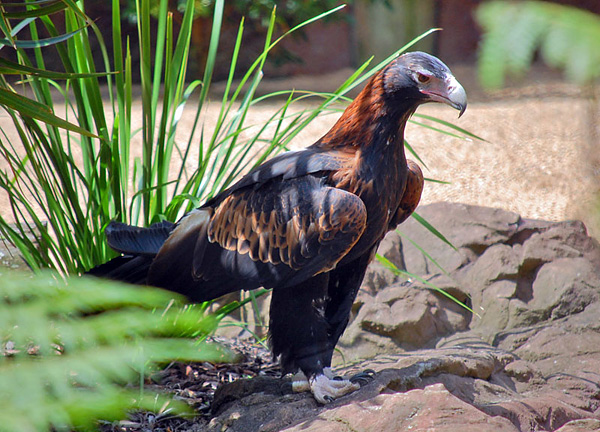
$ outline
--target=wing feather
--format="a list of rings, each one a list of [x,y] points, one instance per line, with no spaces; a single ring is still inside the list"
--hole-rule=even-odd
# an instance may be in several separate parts
[[[406,187],[403,195],[396,211],[389,225],[389,229],[395,229],[395,227],[403,222],[414,212],[418,205],[420,200],[424,185],[424,179],[423,174],[418,164],[411,160],[407,160],[408,168],[407,174],[408,172]]]
[[[246,259],[222,258],[222,271],[208,270],[208,262],[194,261],[194,273],[206,280],[214,280],[211,274],[221,277],[225,274],[235,277],[247,277],[252,271],[235,267],[242,264],[256,269],[257,275],[264,266],[278,266],[277,271],[271,273],[284,275],[289,278],[291,273],[300,272],[308,277],[333,268],[358,240],[366,226],[366,209],[363,202],[354,194],[324,185],[322,180],[311,176],[271,183],[260,188],[245,189],[234,192],[214,207],[212,216],[208,224],[206,241],[223,249],[222,255],[235,254],[248,257],[252,264]],[[257,276],[261,284],[274,284],[282,281],[266,281]]]
[[[124,254],[141,255],[152,257],[156,254],[162,245],[169,236],[175,225],[167,221],[156,223],[146,228],[136,227],[113,221],[109,224],[105,230],[105,234],[109,245],[112,249]]]
[[[250,187],[259,186],[275,179],[279,179],[288,180],[327,171],[335,171],[345,166],[349,161],[349,153],[343,149],[335,150],[325,150],[312,146],[299,151],[291,151],[278,155],[252,170],[236,183],[232,186],[217,196],[205,203],[205,206],[213,206],[220,201],[235,192]]]

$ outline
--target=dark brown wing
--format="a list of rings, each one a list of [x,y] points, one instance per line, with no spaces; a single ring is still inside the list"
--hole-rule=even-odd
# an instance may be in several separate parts
[[[403,195],[396,211],[389,225],[390,230],[394,229],[411,215],[417,207],[419,203],[423,189],[424,183],[424,179],[423,174],[418,164],[411,160],[407,160],[408,172],[406,187]]]
[[[351,161],[352,157],[351,153],[344,149],[338,150],[325,150],[313,145],[306,149],[298,151],[290,151],[279,155],[267,161],[252,170],[232,186],[204,204],[211,207],[236,191],[249,187],[256,187],[275,179],[279,178],[287,180],[321,172],[335,171],[343,167]]]
[[[196,210],[182,220],[156,256],[149,275],[149,283],[175,290],[196,299],[214,298],[228,292],[259,287],[286,287],[331,269],[343,258],[359,239],[366,226],[366,209],[361,199],[351,193],[325,185],[322,177],[304,176],[285,180],[279,178],[255,188],[251,187],[235,190],[213,207]]]

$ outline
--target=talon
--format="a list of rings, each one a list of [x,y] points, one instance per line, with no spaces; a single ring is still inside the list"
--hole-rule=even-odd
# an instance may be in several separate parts
[[[328,395],[324,396],[325,401],[328,403],[330,403],[334,401],[334,398],[331,396]]]
[[[376,374],[374,370],[370,369],[366,369],[366,370],[356,374],[349,378],[349,381],[355,384],[357,384],[361,386],[361,387],[367,384],[373,380]]]
[[[343,377],[339,376],[335,376],[331,379],[338,381],[343,381],[344,379]]]

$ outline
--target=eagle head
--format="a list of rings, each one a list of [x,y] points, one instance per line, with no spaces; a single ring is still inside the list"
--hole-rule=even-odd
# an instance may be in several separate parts
[[[429,102],[439,102],[447,104],[459,111],[459,118],[467,108],[467,99],[465,90],[453,75],[448,67],[436,57],[422,52],[410,52],[400,56],[386,67],[384,74],[384,86],[387,96],[393,98],[412,99],[414,103],[418,105]]]

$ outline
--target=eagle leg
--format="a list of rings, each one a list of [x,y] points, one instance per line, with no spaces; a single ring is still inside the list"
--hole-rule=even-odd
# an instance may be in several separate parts
[[[273,289],[270,307],[269,340],[274,356],[279,357],[283,374],[294,373],[300,370],[309,378],[315,375],[323,373],[323,368],[330,365],[324,364],[329,351],[328,326],[324,316],[327,297],[327,286],[329,277],[327,273],[321,273],[296,285],[282,288],[277,286]]]
[[[310,390],[317,401],[324,404],[358,389],[360,385],[349,381],[336,379],[331,372],[329,367],[331,349],[325,312],[329,274],[322,273],[292,287],[273,289],[270,311],[270,343],[275,356],[279,356],[283,374],[301,371],[302,375],[298,374],[292,385],[294,392]],[[291,321],[289,311],[293,311],[298,318]]]

